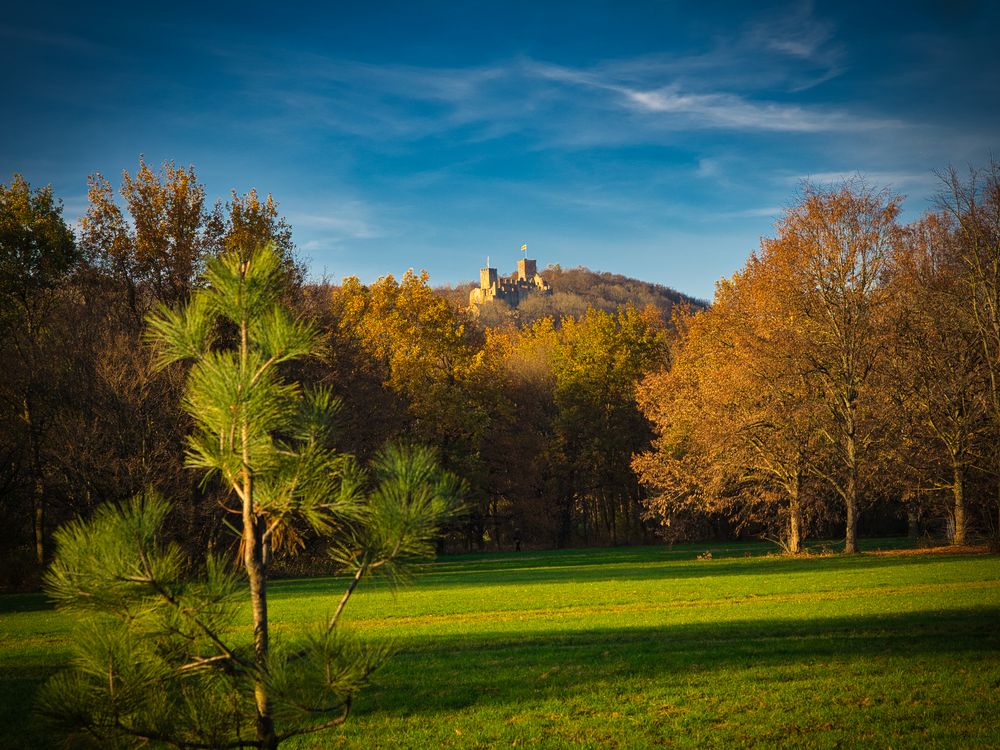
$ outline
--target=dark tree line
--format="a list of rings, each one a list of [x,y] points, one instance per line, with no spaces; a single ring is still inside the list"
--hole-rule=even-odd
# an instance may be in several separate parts
[[[208,206],[194,170],[166,164],[157,172],[141,161],[135,175],[124,174],[118,202],[109,182],[99,175],[90,179],[89,206],[75,238],[49,188],[34,189],[18,176],[0,190],[0,263],[3,269],[0,339],[4,364],[0,378],[0,455],[3,459],[0,498],[4,523],[0,536],[5,584],[21,581],[49,557],[48,541],[54,528],[71,519],[87,516],[100,502],[124,500],[151,486],[171,497],[185,499],[174,531],[197,545],[222,543],[222,518],[215,510],[214,487],[199,486],[197,477],[183,468],[184,437],[191,425],[179,405],[184,374],[178,367],[157,371],[143,336],[146,315],[159,303],[175,304],[188,297],[206,260],[229,248],[274,242],[281,252],[286,275],[294,290],[302,275],[293,257],[290,231],[272,198],[233,194],[229,202]]]

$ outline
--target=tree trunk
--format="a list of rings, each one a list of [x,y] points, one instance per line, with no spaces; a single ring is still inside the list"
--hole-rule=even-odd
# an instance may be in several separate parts
[[[564,495],[561,499],[560,505],[558,509],[558,525],[556,530],[557,540],[557,548],[564,548],[568,545],[572,531],[574,499],[572,495]]]
[[[494,550],[498,551],[501,549],[500,538],[500,525],[498,504],[496,498],[491,496],[488,501],[488,505],[492,528],[492,538]]]
[[[907,507],[908,537],[911,540],[916,540],[919,536],[919,532],[918,515],[916,510],[912,505]]]
[[[241,442],[243,483],[242,504],[244,563],[249,582],[254,638],[254,651],[257,673],[255,677],[256,731],[258,747],[264,750],[276,750],[278,744],[267,687],[264,679],[269,670],[269,647],[268,616],[266,595],[267,573],[267,559],[264,539],[266,519],[258,515],[254,499],[254,477],[250,461],[250,438],[247,418],[244,413],[241,426]],[[245,321],[241,325],[241,368],[246,372],[248,356],[248,327]]]
[[[853,554],[857,552],[857,485],[858,473],[855,438],[851,431],[846,437],[846,448],[848,475],[845,490],[846,520],[844,553]]]
[[[994,544],[1000,543],[1000,481],[998,481],[994,498],[997,506],[997,526],[995,527],[993,536],[994,540]]]
[[[605,500],[603,507],[603,514],[605,531],[605,535],[604,539],[605,543],[610,542],[611,546],[616,546],[617,542],[615,532],[614,516],[611,510],[607,505]]]
[[[244,562],[248,577],[250,590],[254,636],[254,646],[255,662],[259,673],[255,679],[255,699],[257,711],[257,739],[260,747],[266,750],[272,750],[278,746],[269,699],[263,677],[268,671],[269,638],[266,593],[266,569],[262,539],[263,533],[263,519],[255,519],[252,514],[247,512],[249,503],[244,505]]]
[[[958,545],[964,545],[966,542],[966,528],[964,494],[964,487],[965,473],[964,468],[959,462],[953,462],[953,487],[954,509],[954,535],[951,543]]]
[[[802,526],[801,509],[799,494],[799,485],[800,481],[797,477],[794,485],[790,494],[789,507],[789,523],[787,545],[787,552],[794,555],[801,553],[801,530]]]
[[[45,550],[44,533],[45,513],[44,484],[40,478],[34,483],[33,500],[33,519],[36,560],[40,567],[45,565]]]
[[[32,401],[30,393],[23,398],[23,412],[22,417],[26,425],[31,459],[31,471],[33,475],[32,492],[32,525],[34,537],[36,560],[39,566],[45,566],[45,547],[44,534],[45,512],[45,490],[41,457],[40,436],[37,430],[35,415],[32,408]]]
[[[848,499],[846,509],[846,518],[845,541],[844,552],[848,554],[853,554],[858,552],[856,532],[857,522],[857,517],[856,500]]]

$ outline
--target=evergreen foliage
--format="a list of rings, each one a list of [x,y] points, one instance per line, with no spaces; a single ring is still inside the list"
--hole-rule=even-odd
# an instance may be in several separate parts
[[[166,541],[163,529],[171,506],[150,492],[122,506],[105,505],[88,521],[75,521],[57,534],[57,557],[47,578],[48,589],[61,608],[79,615],[73,668],[49,682],[39,703],[41,712],[78,738],[100,746],[134,746],[149,742],[186,748],[239,747],[273,748],[288,737],[336,726],[347,718],[353,696],[387,657],[386,648],[368,646],[336,625],[358,581],[372,571],[385,571],[394,581],[405,575],[408,562],[431,553],[439,525],[455,514],[464,485],[457,478],[439,469],[432,450],[389,446],[380,453],[371,477],[350,457],[331,449],[331,420],[338,403],[327,389],[307,390],[281,377],[281,364],[316,353],[322,338],[312,326],[292,316],[279,304],[285,279],[279,254],[269,245],[252,252],[228,251],[208,263],[201,286],[183,309],[160,308],[149,318],[148,339],[157,347],[159,367],[192,360],[183,403],[196,424],[187,446],[187,465],[229,488],[233,512],[241,517],[241,565],[248,578],[253,638],[239,637],[238,620],[246,596],[239,580],[219,558],[210,557],[204,569],[196,572],[179,545]],[[297,642],[270,644],[266,594],[269,566],[276,551],[297,547],[308,534],[323,537],[352,578],[331,619]]]

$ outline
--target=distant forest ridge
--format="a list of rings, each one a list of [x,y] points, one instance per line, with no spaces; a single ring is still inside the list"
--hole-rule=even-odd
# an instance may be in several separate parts
[[[669,321],[675,304],[686,304],[693,310],[707,308],[708,302],[682,293],[670,287],[608,272],[590,270],[586,267],[564,268],[558,264],[550,264],[540,273],[554,290],[551,295],[533,297],[515,309],[503,302],[494,302],[480,307],[480,320],[485,325],[513,322],[524,325],[544,317],[558,318],[569,316],[580,317],[590,308],[613,312],[620,306],[631,304],[638,309],[651,305],[660,310],[665,321]],[[467,282],[452,286],[438,286],[433,290],[445,297],[456,307],[465,307],[468,303],[469,291],[478,286],[476,282]]]

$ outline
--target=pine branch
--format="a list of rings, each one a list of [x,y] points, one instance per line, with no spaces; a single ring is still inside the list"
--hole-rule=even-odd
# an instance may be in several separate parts
[[[146,551],[140,543],[138,550],[141,562],[147,576],[149,584],[160,597],[174,607],[178,612],[192,621],[220,650],[225,657],[242,666],[249,671],[254,671],[256,668],[254,664],[242,658],[226,645],[215,633],[187,608],[182,605],[174,596],[170,594],[154,576]]]
[[[288,733],[278,734],[278,742],[283,741],[292,737],[318,732],[341,725],[346,721],[350,714],[352,705],[352,699],[349,695],[343,702],[343,713],[339,716],[331,720],[312,727],[296,729]]]
[[[330,634],[334,629],[350,597],[361,579],[368,569],[368,564],[361,564],[357,569],[348,587],[342,597],[335,612],[329,621],[326,628],[326,634]]]

